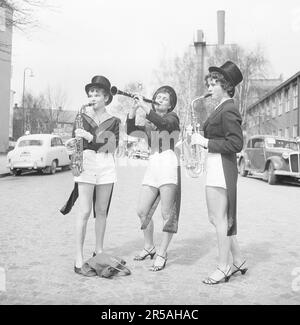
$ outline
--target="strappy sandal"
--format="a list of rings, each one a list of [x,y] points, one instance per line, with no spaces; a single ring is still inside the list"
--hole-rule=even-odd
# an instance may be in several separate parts
[[[245,263],[246,263],[246,259],[240,266],[236,266],[234,263],[233,265],[236,269],[236,270],[232,272],[232,275],[236,274],[237,272],[241,272],[241,275],[243,275],[247,272],[248,268],[247,267],[243,268],[242,268]]]
[[[226,273],[224,272],[219,268],[216,268],[225,275],[224,276],[224,277],[219,280],[218,281],[210,277],[209,277],[202,281],[205,284],[210,285],[214,285],[224,282],[226,282],[224,283],[228,282],[232,274],[230,273],[231,269],[230,266],[228,270]]]
[[[163,260],[164,258],[164,264],[161,266],[157,266],[153,264],[151,268],[150,267],[150,271],[156,272],[159,271],[163,270],[165,268],[167,260],[167,253],[165,257],[157,254],[157,256],[162,258]]]
[[[151,259],[151,261],[156,253],[156,251],[153,252],[154,249],[155,251],[155,246],[150,250],[148,250],[144,248],[142,249],[147,253],[143,255],[136,255],[134,258],[134,260],[139,261],[145,260],[149,255]]]

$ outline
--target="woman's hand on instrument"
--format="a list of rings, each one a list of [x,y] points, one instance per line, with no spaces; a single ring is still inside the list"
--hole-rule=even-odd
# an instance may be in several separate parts
[[[150,110],[151,110],[150,106],[146,105],[143,99],[143,96],[142,96],[138,94],[137,95],[136,94],[134,98],[135,106],[136,108],[140,108],[144,110],[147,113],[145,114],[149,114]]]
[[[209,147],[208,146],[208,139],[204,137],[200,134],[198,133],[194,133],[191,138],[191,145],[195,145],[193,144],[199,145],[205,148]]]
[[[76,137],[80,137],[85,139],[89,142],[91,142],[93,139],[93,135],[89,132],[85,131],[87,130],[81,129],[76,129],[75,131],[75,135]]]

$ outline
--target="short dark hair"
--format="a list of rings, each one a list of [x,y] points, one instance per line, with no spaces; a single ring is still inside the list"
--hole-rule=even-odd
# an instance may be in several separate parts
[[[224,75],[219,72],[214,71],[205,76],[205,84],[207,88],[208,86],[208,79],[212,79],[219,83],[223,89],[227,92],[230,97],[233,97],[234,91],[234,86],[226,79]]]
[[[88,89],[88,93],[92,90],[96,88],[97,89],[101,90],[102,93],[104,97],[107,96],[105,97],[109,97],[109,92],[105,89],[95,85],[96,86],[92,86]]]
[[[156,99],[157,95],[161,93],[165,93],[169,94],[170,102],[171,107],[174,107],[175,105],[175,98],[173,97],[173,93],[167,88],[165,87],[161,87],[163,88],[159,89],[159,92],[155,95],[155,99],[154,100]]]

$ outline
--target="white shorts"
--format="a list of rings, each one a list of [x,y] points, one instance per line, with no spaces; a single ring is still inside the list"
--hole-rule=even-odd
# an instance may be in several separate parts
[[[114,183],[117,181],[116,172],[115,162],[112,153],[104,153],[102,152],[98,153],[92,150],[83,150],[83,172],[78,177],[74,177],[74,181],[77,182],[87,183],[97,185]]]
[[[206,186],[222,187],[222,188],[226,189],[226,185],[223,167],[221,154],[219,153],[208,153],[207,155],[206,168]]]
[[[171,150],[167,150],[160,153],[155,153],[150,156],[147,169],[143,180],[142,185],[146,185],[151,186],[157,188],[161,187],[162,185],[171,184],[177,184],[177,171],[178,161],[175,153]]]

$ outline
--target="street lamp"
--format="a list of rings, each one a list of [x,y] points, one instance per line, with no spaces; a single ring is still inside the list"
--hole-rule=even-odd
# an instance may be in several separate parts
[[[22,99],[23,115],[23,134],[25,133],[26,125],[26,120],[25,103],[25,88],[26,72],[29,71],[30,71],[30,77],[34,77],[32,69],[30,67],[26,67],[24,70],[23,75],[23,90]]]

